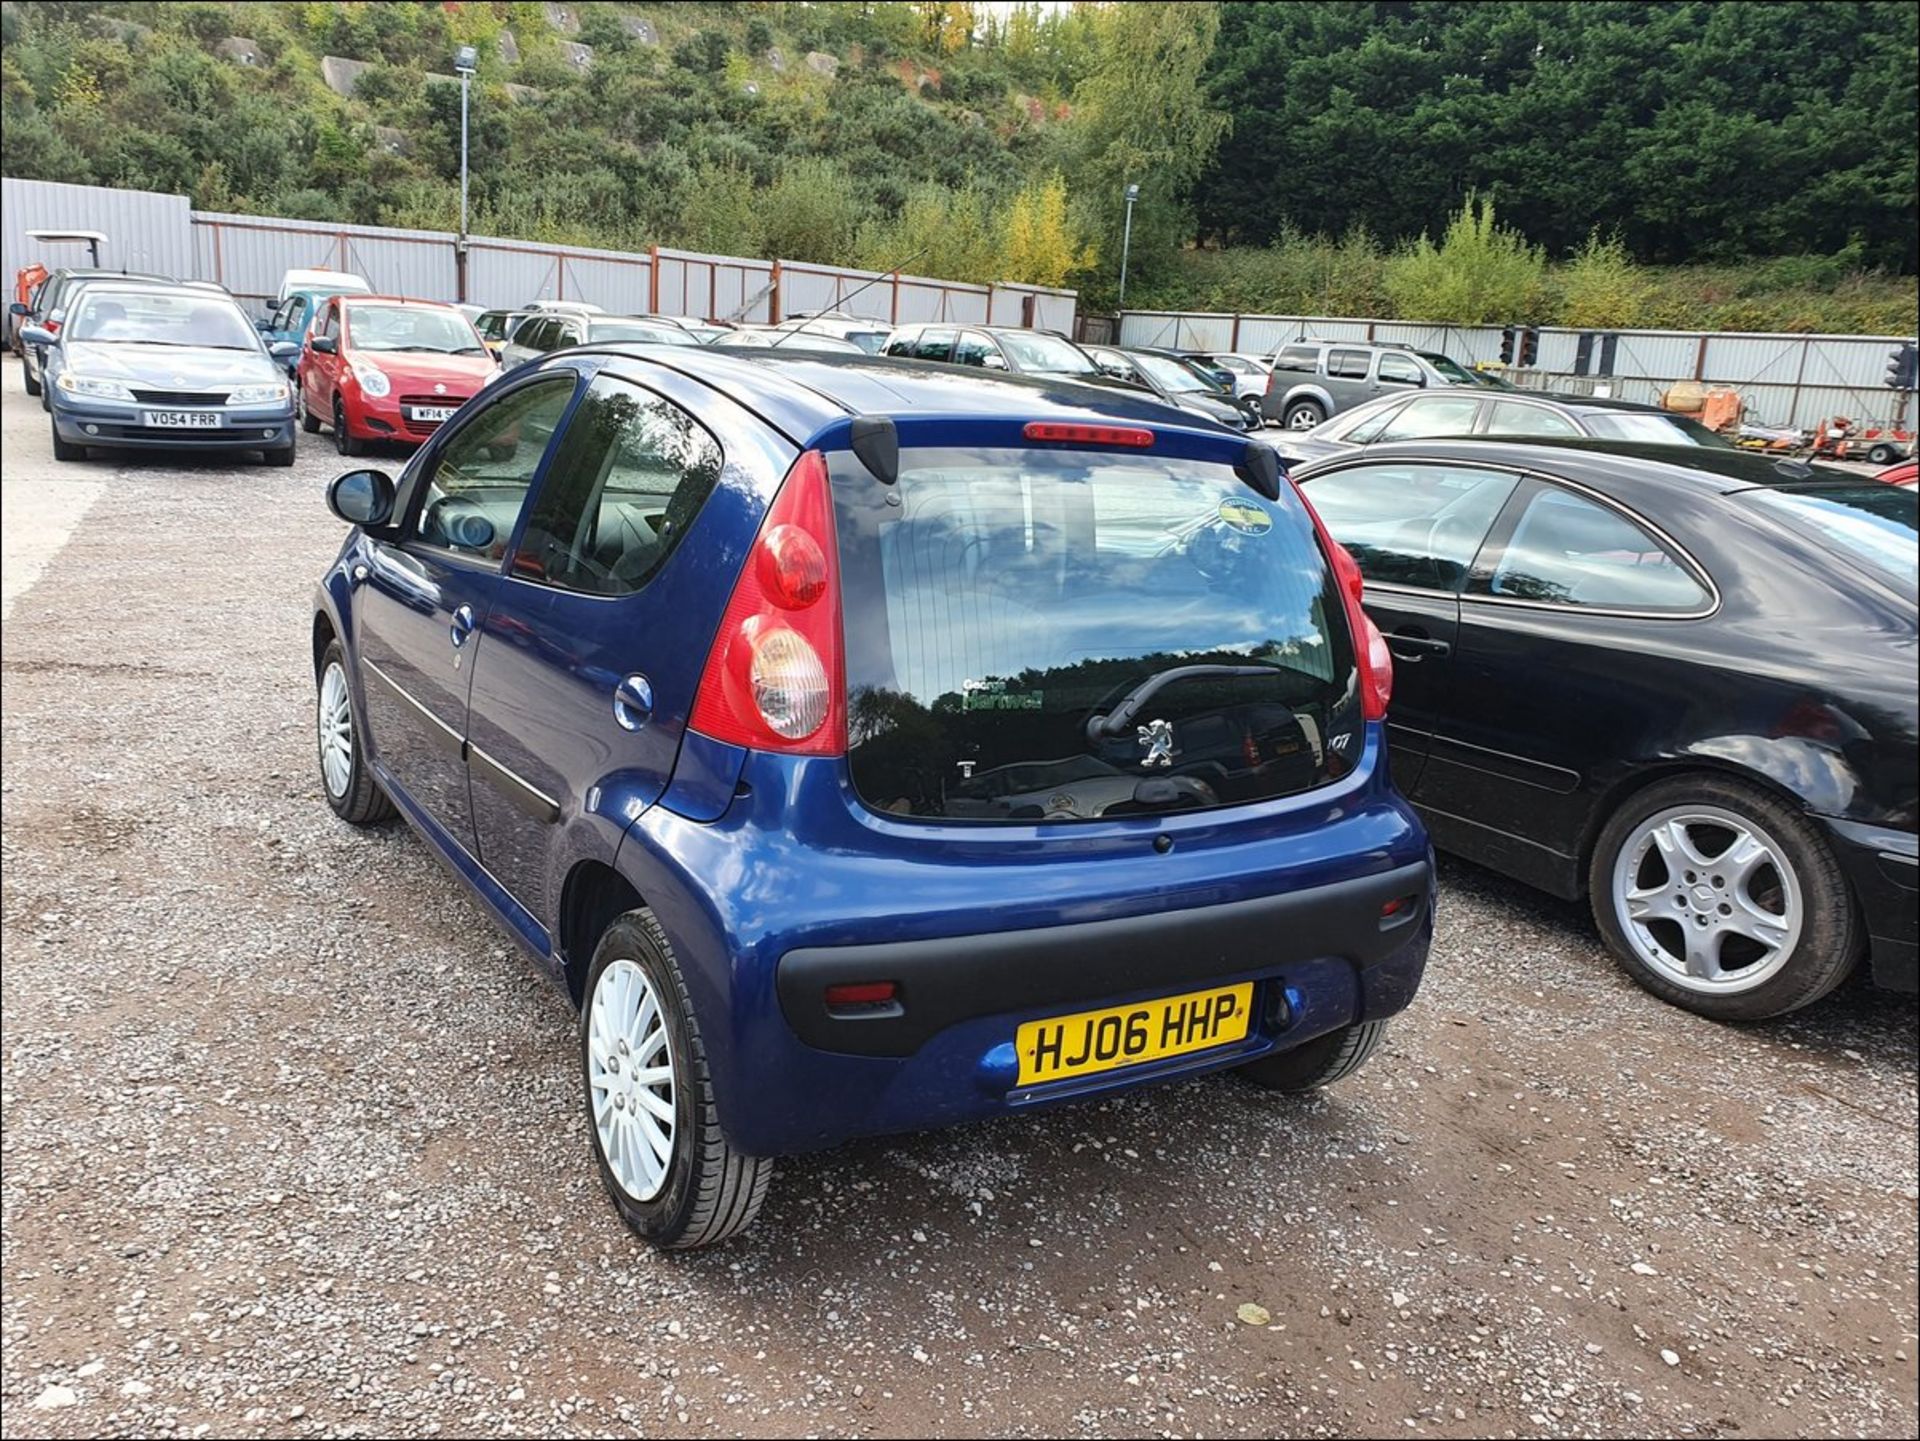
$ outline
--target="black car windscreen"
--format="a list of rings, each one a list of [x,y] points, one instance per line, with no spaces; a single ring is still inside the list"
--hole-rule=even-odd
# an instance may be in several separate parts
[[[1250,491],[1227,466],[1137,454],[1040,450],[906,450],[897,486],[883,486],[847,455],[833,464],[846,633],[850,775],[865,804],[897,815],[981,822],[1070,821],[1226,806],[1295,793],[1340,777],[1359,758],[1361,722],[1344,610],[1304,509],[1289,488],[1273,503]]]

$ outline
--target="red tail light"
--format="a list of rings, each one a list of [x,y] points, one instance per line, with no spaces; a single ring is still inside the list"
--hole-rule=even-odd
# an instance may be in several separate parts
[[[1359,678],[1363,716],[1368,721],[1383,720],[1387,713],[1393,685],[1393,661],[1383,636],[1363,608],[1363,577],[1351,554],[1333,538],[1299,486],[1294,489],[1306,506],[1345,601]]]
[[[836,755],[845,752],[844,658],[832,504],[826,462],[818,451],[802,453],[781,485],[742,570],[708,657],[690,720],[693,728],[714,739],[749,748],[807,755]]]
[[[1026,424],[1023,429],[1024,437],[1030,441],[1049,441],[1124,446],[1134,448],[1150,448],[1154,442],[1153,432],[1143,428],[1035,421]]]
[[[50,333],[57,334],[61,328],[62,322],[49,318],[41,322],[43,327]]]

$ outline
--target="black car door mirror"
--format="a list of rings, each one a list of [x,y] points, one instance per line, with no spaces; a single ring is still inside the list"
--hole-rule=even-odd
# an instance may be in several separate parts
[[[337,341],[335,337],[329,336],[315,336],[311,338],[312,349],[317,353],[331,355],[337,353]]]
[[[387,525],[393,516],[396,494],[395,482],[384,471],[362,469],[341,474],[329,485],[326,497],[328,507],[336,516],[348,524],[373,529]]]
[[[29,305],[24,302],[17,300],[9,304],[9,312],[16,316],[26,316],[32,314]]]

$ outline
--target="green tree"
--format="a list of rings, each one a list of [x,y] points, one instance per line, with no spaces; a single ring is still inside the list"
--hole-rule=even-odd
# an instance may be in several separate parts
[[[843,258],[860,221],[861,210],[848,177],[830,160],[808,156],[788,164],[763,196],[764,246],[769,253],[780,258],[830,263]]]
[[[1448,226],[1438,248],[1424,234],[1386,263],[1383,286],[1401,318],[1469,324],[1534,320],[1544,298],[1545,254],[1514,230],[1498,226],[1492,201],[1470,199]]]
[[[1642,325],[1652,289],[1640,266],[1634,263],[1618,233],[1603,237],[1596,229],[1558,274],[1559,301],[1556,318],[1561,325],[1595,328],[1624,328]]]
[[[1064,286],[1075,273],[1093,268],[1098,253],[1085,237],[1082,219],[1071,210],[1065,178],[1057,171],[1022,188],[1009,202],[1001,228],[1001,244],[993,274],[1002,279],[1057,287]]]

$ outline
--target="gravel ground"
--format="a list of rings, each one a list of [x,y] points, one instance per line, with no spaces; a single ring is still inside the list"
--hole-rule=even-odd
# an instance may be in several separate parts
[[[1440,935],[1425,991],[1364,1072],[1325,1097],[1284,1101],[1219,1076],[1008,1123],[863,1144],[783,1163],[757,1228],[719,1252],[663,1258],[632,1240],[600,1193],[581,1120],[571,1011],[402,826],[356,834],[321,801],[310,744],[309,593],[341,535],[321,503],[335,458],[310,439],[295,470],[116,459],[57,467],[11,361],[1,379],[8,503],[81,477],[100,488],[66,541],[55,524],[4,629],[4,1186],[0,1193],[0,1390],[6,1435],[786,1434],[1915,1435],[1916,1004],[1854,982],[1806,1013],[1749,1031],[1717,1027],[1651,999],[1614,971],[1583,914],[1462,864],[1444,864]]]

